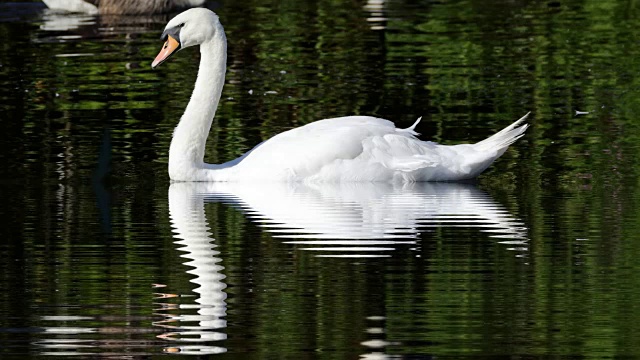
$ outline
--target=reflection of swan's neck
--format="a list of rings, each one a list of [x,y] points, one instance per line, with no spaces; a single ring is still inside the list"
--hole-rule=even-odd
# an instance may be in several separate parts
[[[204,161],[205,145],[220,98],[225,80],[227,49],[226,37],[220,25],[216,30],[214,38],[200,45],[201,59],[197,78],[192,96],[180,121],[174,132],[169,153],[169,174],[173,180],[207,180]]]
[[[178,249],[186,253],[180,256],[190,260],[183,264],[194,268],[187,272],[195,276],[191,281],[199,286],[193,290],[198,296],[195,302],[203,306],[198,310],[200,326],[204,326],[216,328],[226,327],[226,322],[223,318],[226,314],[226,294],[223,290],[227,287],[223,280],[225,276],[220,272],[225,268],[219,264],[221,260],[219,256],[220,252],[215,250],[216,245],[212,243],[214,239],[210,238],[206,221],[204,206],[204,197],[198,194],[198,187],[191,183],[173,183],[169,188],[169,213],[176,240],[175,244],[183,246]]]

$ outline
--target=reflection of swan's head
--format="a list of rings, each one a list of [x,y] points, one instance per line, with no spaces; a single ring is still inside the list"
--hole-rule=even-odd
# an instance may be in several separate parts
[[[207,9],[201,8],[193,8],[181,13],[169,21],[161,37],[165,42],[164,46],[152,64],[154,68],[169,58],[174,53],[181,49],[192,46],[203,44],[212,40],[218,34],[223,34],[224,32],[217,15],[213,12]]]

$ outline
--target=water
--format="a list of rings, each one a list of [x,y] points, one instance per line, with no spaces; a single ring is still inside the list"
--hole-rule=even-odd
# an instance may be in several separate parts
[[[171,132],[189,97],[197,69],[198,51],[185,50],[153,72],[148,66],[162,45],[158,37],[169,16],[124,18],[53,14],[38,3],[0,3],[0,195],[0,289],[0,358],[76,357],[139,358],[160,355],[241,358],[447,359],[474,358],[640,358],[640,316],[638,156],[640,93],[640,46],[636,29],[640,6],[636,1],[504,1],[391,2],[265,1],[214,3],[230,40],[227,82],[205,155],[209,162],[229,161],[275,133],[325,117],[365,113],[391,119],[404,128],[423,115],[418,131],[426,138],[450,144],[478,141],[532,110],[531,129],[475,183],[394,185],[170,184],[165,168]]]

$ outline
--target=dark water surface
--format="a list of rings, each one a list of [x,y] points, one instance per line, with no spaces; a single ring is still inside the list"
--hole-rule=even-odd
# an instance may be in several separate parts
[[[213,355],[234,359],[427,359],[640,358],[640,81],[640,2],[632,0],[502,1],[254,1],[219,2],[216,7],[230,39],[227,83],[207,148],[208,162],[229,161],[277,132],[325,117],[366,114],[389,118],[404,128],[423,115],[422,137],[450,144],[478,141],[532,110],[528,133],[474,184],[296,185],[170,184],[165,168],[171,133],[188,101],[197,70],[198,51],[188,48],[153,72],[149,65],[162,45],[158,37],[168,17],[97,17],[53,14],[36,3],[0,3],[0,358],[67,357],[143,358],[155,355]]]

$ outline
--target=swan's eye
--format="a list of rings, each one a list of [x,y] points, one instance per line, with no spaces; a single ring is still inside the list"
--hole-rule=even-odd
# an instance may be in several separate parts
[[[177,26],[180,28],[181,28],[185,26],[185,23],[182,23]]]

